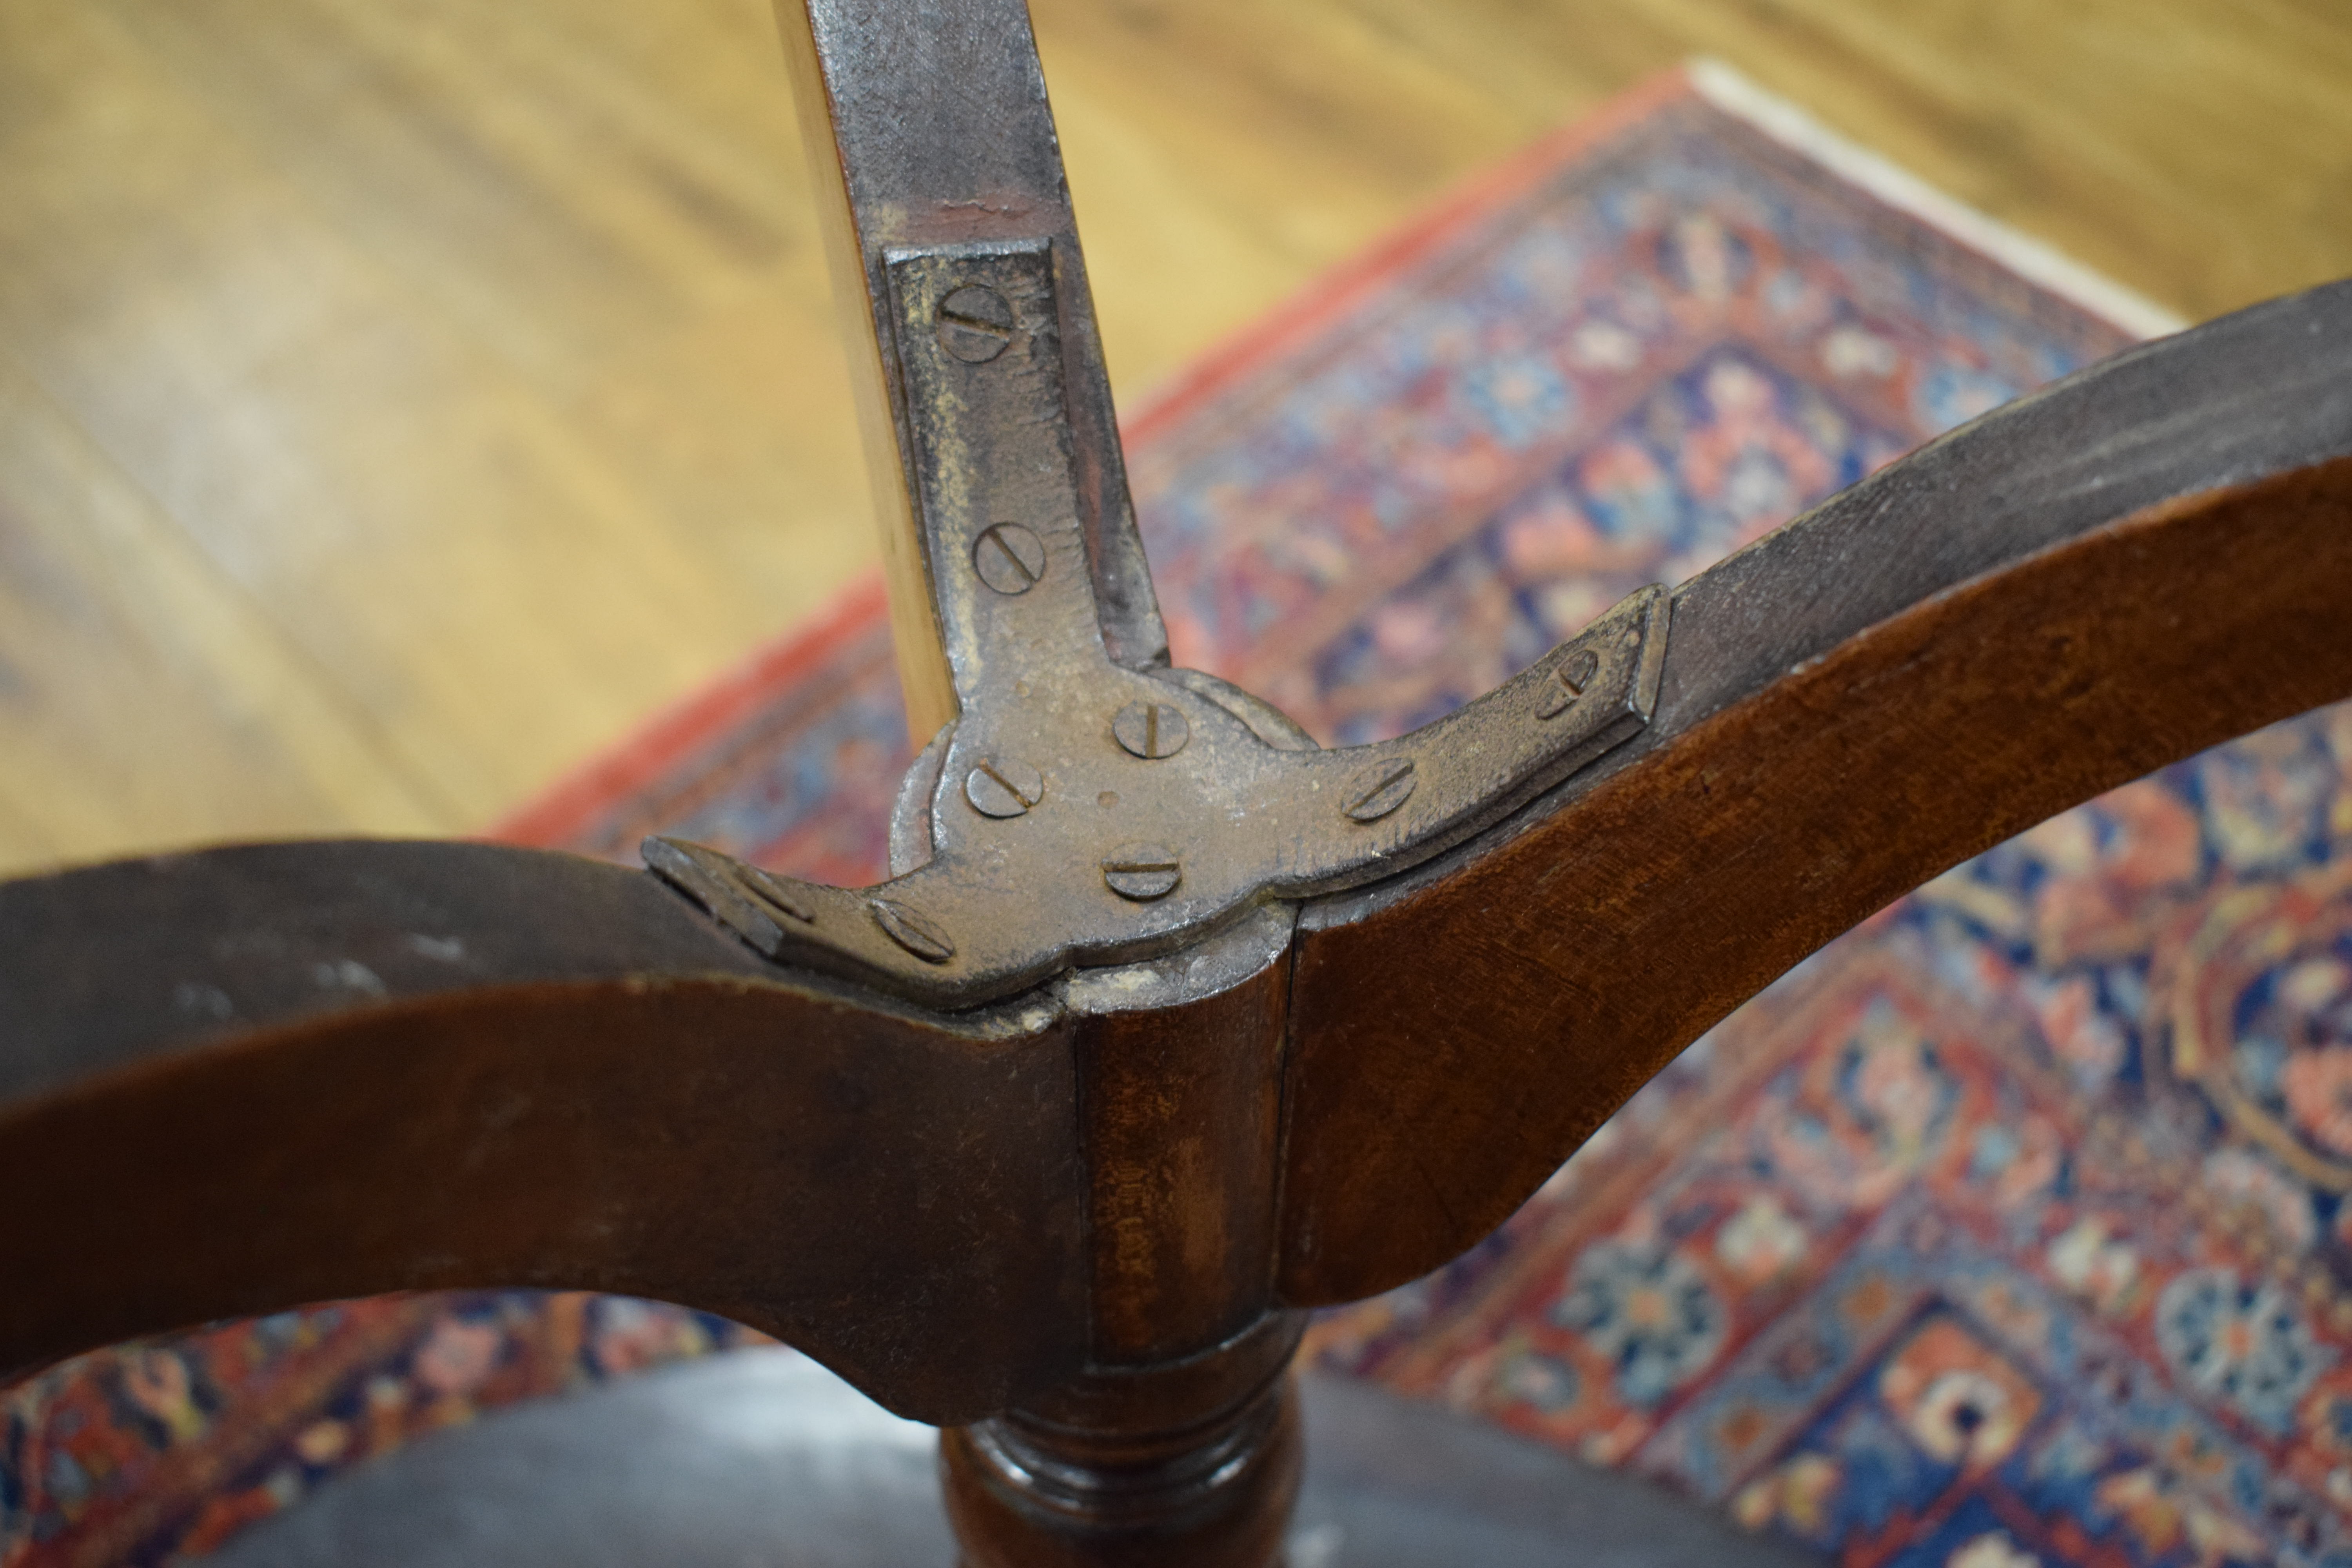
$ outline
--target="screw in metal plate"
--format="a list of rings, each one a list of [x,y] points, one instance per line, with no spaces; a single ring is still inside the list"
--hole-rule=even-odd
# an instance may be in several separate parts
[[[1598,673],[1600,658],[1592,649],[1579,649],[1555,668],[1553,681],[1538,710],[1538,718],[1548,720],[1565,712],[1576,703]]]
[[[1043,798],[1044,782],[1039,771],[1015,759],[984,759],[968,773],[964,788],[967,798],[974,809],[990,817],[1007,818],[1022,816]]]
[[[920,961],[934,964],[946,963],[955,953],[953,942],[937,925],[900,902],[885,899],[871,900],[870,909],[877,924],[898,945]]]
[[[981,285],[969,285],[954,289],[940,300],[937,311],[937,336],[942,347],[956,359],[971,364],[985,363],[1000,356],[1011,343],[1015,322],[1010,303],[995,289]]]
[[[804,923],[814,922],[816,910],[799,891],[764,869],[748,865],[740,865],[734,869],[737,879],[768,906],[795,921]]]
[[[1017,523],[997,523],[984,530],[975,542],[971,554],[975,569],[984,584],[998,593],[1012,595],[1023,594],[1041,580],[1046,566],[1045,545],[1033,531]]]
[[[1181,880],[1181,861],[1163,846],[1154,843],[1131,843],[1121,846],[1101,862],[1105,882],[1113,892],[1131,901],[1147,902],[1167,896]]]
[[[1171,705],[1154,702],[1134,702],[1120,710],[1113,720],[1113,733],[1119,745],[1137,758],[1163,759],[1181,751],[1189,739],[1189,721],[1181,710]]]
[[[1411,796],[1418,784],[1414,763],[1411,758],[1394,758],[1361,771],[1348,787],[1344,815],[1360,823],[1370,823],[1395,812]]]

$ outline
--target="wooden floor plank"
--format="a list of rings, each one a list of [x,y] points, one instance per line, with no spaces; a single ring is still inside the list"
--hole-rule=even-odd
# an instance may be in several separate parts
[[[156,840],[335,832],[360,819],[385,832],[449,833],[463,823],[405,776],[364,713],[352,712],[335,691],[16,365],[0,356],[0,728],[12,741],[0,773],[0,832],[40,858],[75,858],[131,812]]]
[[[679,647],[667,628],[702,623],[740,647],[772,625],[770,608],[713,576],[690,543],[660,525],[593,443],[319,212],[130,47],[80,14],[59,14],[44,42],[79,87],[51,123],[22,131],[0,168],[0,331],[45,389],[385,731],[401,761],[472,822],[488,817],[592,736],[610,738],[649,705],[676,696],[724,660]]]

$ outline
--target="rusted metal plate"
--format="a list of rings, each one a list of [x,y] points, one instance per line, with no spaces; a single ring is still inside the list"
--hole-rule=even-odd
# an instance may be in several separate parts
[[[1329,752],[1286,750],[1263,741],[1244,715],[1192,688],[1110,667],[1042,660],[1001,703],[979,709],[947,737],[930,808],[929,858],[909,873],[869,889],[842,889],[756,873],[702,846],[649,839],[647,863],[761,954],[937,1006],[960,1007],[997,1000],[1076,966],[1147,960],[1204,939],[1261,902],[1391,878],[1503,816],[1515,805],[1640,731],[1654,697],[1665,640],[1666,595],[1653,589],[1636,595],[1502,688],[1459,711],[1393,742]],[[1118,724],[1130,713],[1141,753],[1119,742]]]
[[[904,874],[873,889],[841,889],[766,877],[689,844],[649,842],[648,863],[761,953],[938,1006],[968,1006],[1002,998],[1071,967],[1148,959],[1200,940],[1257,904],[1387,878],[1454,843],[1639,731],[1654,704],[1667,641],[1668,596],[1644,589],[1496,691],[1410,735],[1379,744],[1323,752],[1264,704],[1202,677],[1181,681],[1118,665],[1105,646],[1080,513],[1052,244],[1026,240],[887,250],[884,268],[932,598],[961,713],[917,773],[929,805],[907,814]]]

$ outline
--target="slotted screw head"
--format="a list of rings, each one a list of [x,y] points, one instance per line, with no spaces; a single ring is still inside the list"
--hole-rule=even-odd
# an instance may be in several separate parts
[[[1166,896],[1179,885],[1181,876],[1181,862],[1164,845],[1145,842],[1122,845],[1100,863],[1107,886],[1120,897],[1138,902],[1149,902]]]
[[[1579,649],[1555,668],[1554,678],[1538,711],[1538,718],[1549,720],[1565,712],[1576,703],[1598,672],[1600,658],[1592,649]]]
[[[969,803],[985,816],[1006,819],[1023,815],[1042,799],[1045,784],[1039,771],[1015,759],[985,759],[969,773],[964,788]]]
[[[815,910],[805,896],[780,879],[761,868],[746,864],[736,868],[736,878],[770,907],[797,921],[809,924],[815,920]]]
[[[1181,752],[1189,739],[1189,721],[1181,710],[1168,704],[1154,702],[1134,702],[1120,710],[1113,720],[1113,733],[1119,745],[1137,758],[1163,759]]]
[[[1417,786],[1415,765],[1411,758],[1396,758],[1381,763],[1360,772],[1348,787],[1344,815],[1360,823],[1370,823],[1389,816],[1404,804]]]
[[[878,926],[900,947],[925,963],[943,964],[954,956],[954,943],[936,924],[902,903],[888,899],[874,899],[869,905]]]
[[[1033,531],[1018,523],[998,523],[983,531],[975,542],[972,555],[975,570],[984,584],[998,593],[1012,595],[1023,594],[1041,580],[1046,566],[1045,545]]]
[[[967,285],[951,290],[940,300],[937,312],[937,336],[942,347],[956,359],[971,365],[988,363],[1002,354],[1011,342],[1015,322],[1011,306],[995,289],[981,285]]]

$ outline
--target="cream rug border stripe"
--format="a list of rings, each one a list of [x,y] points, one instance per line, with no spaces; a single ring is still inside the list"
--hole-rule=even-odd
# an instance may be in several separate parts
[[[1935,226],[2027,279],[2143,340],[2180,331],[2189,324],[2183,317],[2063,255],[2054,247],[1973,208],[1881,156],[1834,132],[1797,105],[1766,90],[1721,60],[1702,57],[1686,61],[1685,71],[1693,89],[1709,103],[1827,168],[1887,205]]]

